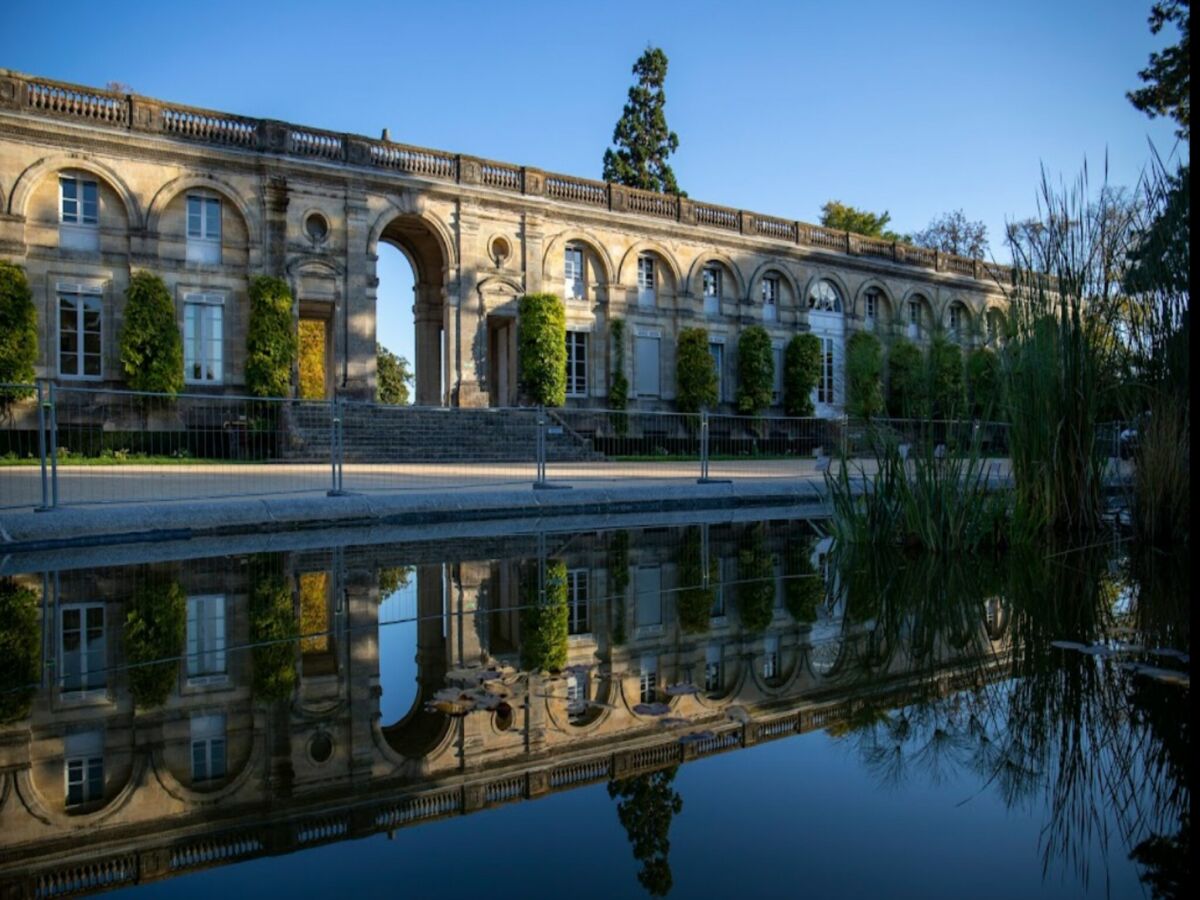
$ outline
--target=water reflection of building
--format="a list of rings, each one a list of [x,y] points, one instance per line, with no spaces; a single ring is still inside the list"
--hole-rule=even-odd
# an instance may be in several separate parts
[[[520,536],[475,543],[459,552],[422,544],[199,560],[165,566],[60,571],[17,579],[43,595],[42,684],[31,692],[28,716],[0,728],[0,885],[44,896],[161,877],[260,854],[277,853],[671,765],[693,758],[844,721],[864,702],[902,704],[915,691],[978,680],[979,668],[964,664],[994,649],[996,612],[980,610],[978,641],[914,663],[900,635],[879,636],[872,620],[857,620],[822,586],[821,546],[807,526],[781,523],[751,530],[722,525],[686,533],[663,529],[548,537]],[[425,707],[451,670],[472,665],[521,665],[531,581],[542,553],[565,568],[565,674],[528,676],[502,708],[453,719]],[[134,659],[131,611],[139,586],[180,584],[184,607],[182,660]],[[410,628],[416,683],[405,685],[380,668],[380,642],[396,627]],[[689,742],[635,706],[659,699],[706,736]],[[161,706],[137,708],[151,672],[165,669],[170,690]],[[798,612],[789,584],[816,585],[822,602]],[[395,691],[413,701],[391,721],[381,715],[383,694]],[[292,630],[277,631],[269,598],[281,598]],[[698,696],[668,696],[663,689],[685,681],[705,688]],[[408,581],[400,605],[382,594]]]

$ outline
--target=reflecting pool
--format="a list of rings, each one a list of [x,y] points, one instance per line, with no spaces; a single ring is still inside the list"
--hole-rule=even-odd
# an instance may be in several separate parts
[[[950,561],[858,554],[832,545],[819,521],[710,521],[564,531],[527,524],[441,539],[341,541],[333,532],[272,549],[239,545],[109,548],[7,558],[0,578],[0,895],[49,897],[110,890],[169,896],[312,895],[374,890],[413,896],[847,896],[1166,896],[1190,882],[1189,587],[1182,561],[1131,555],[1122,544]]]

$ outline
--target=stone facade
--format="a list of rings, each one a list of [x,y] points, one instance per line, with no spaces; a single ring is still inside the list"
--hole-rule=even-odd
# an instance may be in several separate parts
[[[924,336],[945,327],[967,343],[984,339],[990,314],[1005,302],[998,284],[1010,274],[989,264],[783,219],[470,157],[68,85],[0,70],[0,257],[24,265],[36,295],[42,329],[38,377],[83,379],[118,386],[117,336],[122,324],[124,292],[132,270],[146,268],[161,274],[175,295],[183,328],[188,304],[200,295],[223,311],[216,339],[218,377],[194,384],[236,393],[243,384],[247,279],[262,272],[286,277],[296,299],[295,315],[327,323],[327,392],[366,398],[374,393],[377,246],[382,240],[403,250],[415,273],[416,402],[423,405],[504,406],[516,404],[516,299],[525,292],[550,291],[565,297],[569,331],[577,332],[585,378],[570,398],[575,405],[604,405],[612,367],[611,321],[626,320],[626,367],[637,409],[670,408],[674,393],[674,338],[681,328],[703,326],[723,352],[723,400],[733,400],[734,347],[741,328],[763,323],[778,348],[800,330],[824,335],[835,362],[832,395],[818,410],[836,414],[842,402],[842,347],[847,333],[862,328]],[[62,292],[81,289],[100,312],[99,366],[63,357]],[[94,222],[85,222],[93,198],[70,201],[68,192],[94,190]]]

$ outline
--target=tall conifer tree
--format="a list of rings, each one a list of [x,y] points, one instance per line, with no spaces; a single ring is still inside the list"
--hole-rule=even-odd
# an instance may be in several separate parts
[[[619,184],[662,193],[685,196],[676,183],[675,176],[666,159],[678,149],[679,137],[667,127],[664,110],[665,98],[663,88],[668,66],[667,56],[660,48],[648,47],[634,65],[632,71],[638,80],[629,90],[628,100],[614,130],[613,147],[605,151],[603,162],[603,180]]]

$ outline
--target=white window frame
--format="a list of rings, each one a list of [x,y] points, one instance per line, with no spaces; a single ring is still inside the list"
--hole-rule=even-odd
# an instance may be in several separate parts
[[[639,307],[653,307],[656,302],[656,285],[657,281],[654,258],[651,254],[642,254],[638,256],[637,275],[638,301]]]
[[[188,291],[183,294],[184,381],[190,384],[219,385],[224,383],[224,315],[225,295],[218,292],[208,292]],[[204,354],[210,353],[214,344],[221,349],[219,355],[215,360],[204,355],[199,361],[203,371],[215,369],[215,378],[195,377],[193,370],[197,362],[194,353],[198,346]],[[199,333],[189,335],[189,307],[197,308],[196,328]],[[214,329],[213,318],[217,318],[220,333],[214,338],[209,332]]]
[[[864,295],[864,307],[863,322],[865,330],[872,331],[875,329],[878,315],[878,307],[880,295],[880,290],[873,288],[869,288]]]
[[[780,660],[780,642],[778,636],[769,636],[764,639],[764,649],[762,663],[762,677],[766,680],[778,677]]]
[[[221,263],[222,234],[222,199],[207,194],[189,193],[186,197],[186,258],[187,262],[218,265]]]
[[[706,649],[705,674],[705,690],[711,693],[720,690],[723,686],[723,658],[722,647],[717,644],[711,644]]]
[[[73,174],[59,174],[58,214],[59,224],[59,244],[61,249],[96,252],[100,249],[99,238],[99,186],[96,180]],[[74,197],[67,197],[67,184],[73,187]]]
[[[68,809],[93,803],[103,799],[104,793],[104,734],[101,730],[67,735],[64,740],[63,772],[64,776],[64,804]],[[79,796],[72,800],[72,786],[79,787]]]
[[[722,268],[718,265],[710,264],[704,266],[702,270],[702,288],[704,308],[704,314],[708,316],[715,316],[720,314],[722,294]]]
[[[808,304],[810,311],[814,313],[830,315],[841,315],[844,310],[844,303],[841,290],[831,281],[827,278],[822,278],[814,284],[809,293]]]
[[[816,404],[827,406],[833,406],[837,404],[836,391],[837,380],[836,375],[837,362],[836,357],[837,340],[832,336],[818,335],[821,347],[821,366],[815,393]]]
[[[762,280],[761,286],[763,309],[763,321],[778,321],[778,302],[780,290],[780,277],[773,275],[767,275]]]
[[[61,607],[59,613],[59,631],[58,684],[61,696],[72,698],[103,697],[107,691],[107,611],[104,603],[71,603]],[[77,653],[79,664],[78,676],[80,684],[78,688],[66,687],[66,662],[67,650],[65,646],[67,630],[65,620],[67,612],[79,612],[79,649]],[[98,647],[93,648],[88,638],[88,612],[99,609],[100,615],[100,635],[97,641]],[[100,664],[97,670],[90,665],[93,652],[100,655]]]
[[[105,321],[102,289],[93,285],[69,283],[58,283],[56,287],[55,322],[56,344],[56,369],[62,379],[102,381],[104,368],[104,343]],[[73,373],[63,369],[63,339],[62,318],[64,297],[76,303],[75,316],[75,333],[77,338],[76,369]],[[84,327],[86,311],[90,307],[98,313],[100,326],[98,331],[99,351],[96,355],[99,363],[99,373],[86,374],[86,365],[85,340],[87,333]]]
[[[590,635],[589,580],[589,570],[585,568],[567,570],[568,627],[568,636],[583,636]]]
[[[569,244],[564,249],[564,295],[567,300],[578,301],[586,301],[586,281],[585,276],[586,256],[582,247],[576,244]]]
[[[908,336],[914,339],[920,337],[922,314],[922,302],[916,298],[908,300],[909,308],[909,313],[907,329]]]
[[[643,655],[639,663],[639,690],[640,702],[648,703],[657,701],[658,682],[657,657],[650,655]]]
[[[566,335],[566,397],[586,397],[588,393],[587,365],[588,361],[587,347],[588,341],[588,332],[567,330]]]
[[[187,599],[186,644],[187,659],[186,663],[187,681],[189,686],[224,684],[228,679],[227,638],[228,612],[227,596],[223,594],[191,595]],[[212,609],[220,613],[214,616],[204,615]],[[211,622],[217,623],[210,629],[207,624]]]
[[[947,312],[948,323],[949,329],[953,336],[957,336],[961,334],[963,327],[963,314],[965,307],[960,301],[954,301],[949,306]]]
[[[217,781],[227,776],[228,768],[226,722],[224,714],[194,715],[191,720],[190,749],[190,760],[193,782]],[[199,750],[201,765],[197,767],[197,754]]]

